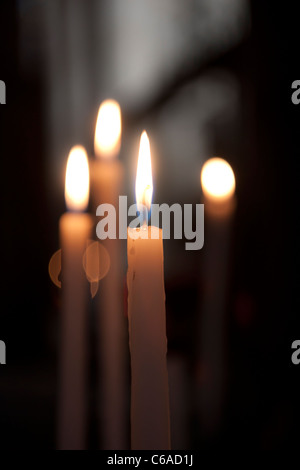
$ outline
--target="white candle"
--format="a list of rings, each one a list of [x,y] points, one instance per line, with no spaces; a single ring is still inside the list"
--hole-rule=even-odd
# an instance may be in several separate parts
[[[87,155],[83,146],[73,147],[69,155],[66,174],[65,194],[66,204],[69,211],[61,216],[59,225],[62,255],[62,308],[61,331],[60,380],[58,411],[58,445],[59,449],[73,450],[84,449],[86,443],[87,409],[87,320],[88,284],[83,267],[83,257],[92,226],[92,217],[83,211],[87,208],[89,193],[89,173]]]
[[[124,281],[122,251],[122,242],[117,239],[106,239],[102,241],[110,257],[110,269],[106,276],[101,282],[98,297],[99,304],[97,321],[99,376],[99,409],[100,413],[99,432],[101,439],[101,447],[108,450],[119,449],[127,449],[127,443],[126,370],[126,322],[123,310],[123,285]],[[123,178],[123,166],[118,159],[121,137],[121,112],[118,103],[113,100],[105,100],[100,107],[97,120],[94,145],[96,158],[91,163],[91,176],[93,205],[96,212],[97,205],[105,203],[115,206],[118,221],[119,194],[121,194]]]
[[[205,163],[201,172],[201,182],[204,199],[205,225],[205,242],[203,250],[203,259],[202,268],[204,286],[203,291],[203,298],[201,303],[200,346],[199,355],[201,363],[200,369],[203,375],[199,384],[200,425],[206,437],[217,430],[220,425],[222,416],[222,410],[226,394],[227,361],[226,356],[226,308],[229,273],[229,262],[230,234],[235,205],[235,178],[232,168],[223,158],[212,158]]]
[[[163,249],[162,230],[156,227],[143,226],[142,228],[128,228],[128,243],[127,247],[128,263],[127,283],[128,287],[128,310],[131,364],[131,447],[135,450],[147,449],[151,450],[170,449],[169,397],[168,386],[167,361],[166,357],[167,349],[165,299],[163,264]],[[137,205],[144,204],[150,209],[152,194],[152,182],[150,148],[147,134],[143,133],[141,138],[136,186]]]

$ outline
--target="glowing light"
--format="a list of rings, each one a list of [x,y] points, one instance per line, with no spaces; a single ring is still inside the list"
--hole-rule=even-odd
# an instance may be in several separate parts
[[[83,146],[74,146],[71,150],[68,158],[65,183],[65,199],[68,210],[79,211],[84,211],[87,207],[89,199],[89,172],[88,159],[86,151]]]
[[[61,271],[61,249],[60,249],[54,253],[51,258],[49,262],[48,269],[49,275],[52,281],[57,287],[61,288],[61,282],[59,278]]]
[[[201,183],[203,192],[205,196],[211,199],[222,202],[231,198],[235,191],[235,178],[234,173],[231,167],[228,162],[221,158],[212,158],[207,161],[204,165],[201,172]]]
[[[96,126],[94,144],[95,156],[108,159],[115,158],[118,154],[120,150],[121,134],[121,112],[119,104],[113,100],[106,100],[101,105],[99,109]]]
[[[135,190],[136,196],[136,201],[138,209],[139,210],[141,204],[145,206],[149,212],[151,207],[153,190],[152,172],[151,161],[151,156],[149,139],[147,135],[146,131],[144,131],[141,136],[140,140],[140,144],[138,160],[136,180]]]
[[[110,268],[110,256],[108,250],[102,244],[97,241],[89,241],[89,244],[84,254],[83,261],[83,265],[87,278],[90,283],[95,283],[99,281],[104,278],[107,274]]]
[[[88,240],[88,246],[83,256],[83,266],[87,279],[90,284],[90,290],[92,298],[96,295],[99,285],[99,281],[106,276],[110,268],[110,256],[106,248],[97,241]],[[49,262],[48,269],[49,275],[54,285],[60,288],[62,284],[60,279],[61,271],[61,254],[62,250],[60,249],[53,254]]]

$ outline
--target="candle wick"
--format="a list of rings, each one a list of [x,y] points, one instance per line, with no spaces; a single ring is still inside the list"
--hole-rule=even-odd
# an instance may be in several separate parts
[[[144,188],[142,196],[142,205],[145,207],[149,206],[148,205],[149,199],[149,195],[147,198],[147,192],[148,194],[151,189],[151,187],[152,186],[148,185]],[[148,212],[143,210],[144,213],[142,219],[142,224],[141,228],[144,229],[146,229],[148,225],[148,222],[146,214]]]

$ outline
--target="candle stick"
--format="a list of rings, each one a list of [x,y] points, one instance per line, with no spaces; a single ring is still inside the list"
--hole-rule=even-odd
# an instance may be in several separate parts
[[[123,270],[121,241],[117,239],[106,239],[102,241],[110,257],[110,270],[101,283],[98,299],[99,304],[97,324],[98,328],[98,354],[101,380],[99,382],[99,395],[101,399],[99,409],[101,415],[99,432],[102,443],[102,448],[110,450],[127,448],[126,400],[126,323],[123,312]],[[112,100],[106,100],[100,107],[97,120],[95,135],[95,152],[96,158],[91,163],[91,175],[93,202],[95,211],[99,204],[103,203],[112,204],[115,208],[118,221],[119,196],[121,192],[123,177],[123,166],[117,158],[120,149],[121,131],[121,114],[119,104]]]
[[[226,306],[229,272],[229,250],[230,234],[235,205],[235,178],[231,167],[226,161],[220,158],[212,158],[204,164],[201,174],[201,184],[204,197],[205,217],[205,243],[203,251],[203,273],[204,285],[201,309],[201,317],[199,351],[201,365],[200,369],[204,377],[199,384],[198,394],[200,409],[200,421],[202,429],[206,436],[215,432],[220,423],[226,387]]]
[[[61,344],[59,401],[58,406],[58,449],[76,450],[85,448],[87,409],[87,395],[86,391],[87,379],[87,304],[88,284],[83,267],[83,256],[92,226],[92,220],[91,216],[83,212],[87,208],[89,193],[89,173],[87,156],[84,147],[77,146],[72,148],[69,155],[66,174],[65,193],[66,204],[69,211],[61,216],[59,225],[62,254],[62,297]]]
[[[165,299],[163,265],[163,251],[162,230],[156,227],[148,227],[144,212],[143,214],[142,228],[128,228],[128,243],[127,247],[128,263],[127,283],[128,287],[128,308],[131,366],[131,447],[136,450],[147,449],[151,450],[170,449],[169,397],[168,386],[167,363],[166,359],[167,349]],[[144,204],[150,210],[152,195],[152,181],[150,147],[147,135],[144,131],[141,138],[136,185],[137,206]]]

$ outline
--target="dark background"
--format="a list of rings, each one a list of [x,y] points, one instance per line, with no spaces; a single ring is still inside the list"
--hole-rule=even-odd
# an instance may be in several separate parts
[[[210,436],[204,436],[199,432],[192,408],[189,413],[189,429],[188,448],[231,448],[237,446],[246,450],[289,448],[295,446],[299,437],[299,416],[300,369],[291,362],[291,343],[300,336],[298,280],[299,263],[297,222],[298,216],[299,133],[298,126],[300,109],[291,102],[291,83],[299,78],[298,49],[298,10],[288,2],[281,4],[251,1],[251,30],[238,45],[206,62],[180,73],[148,103],[124,112],[124,131],[133,132],[148,115],[154,116],[181,86],[215,66],[234,73],[241,89],[239,117],[230,125],[234,143],[224,137],[223,122],[217,126],[212,154],[227,155],[236,173],[238,204],[234,222],[227,319],[228,387],[220,428]],[[47,269],[49,259],[58,246],[58,218],[64,211],[63,188],[57,184],[57,201],[51,197],[47,159],[45,79],[41,62],[35,62],[29,75],[20,64],[20,23],[18,13],[19,2],[2,0],[0,4],[0,79],[5,81],[7,89],[7,104],[0,109],[1,217],[1,278],[0,339],[6,342],[8,363],[0,371],[0,449],[55,449],[59,312],[60,292],[51,284]],[[179,354],[186,361],[189,378],[193,376],[194,353],[192,327],[195,321],[198,289],[197,271],[191,257],[199,255],[194,253],[186,261],[190,265],[188,278],[166,276],[168,337],[170,354]],[[92,408],[88,447],[98,448]]]

